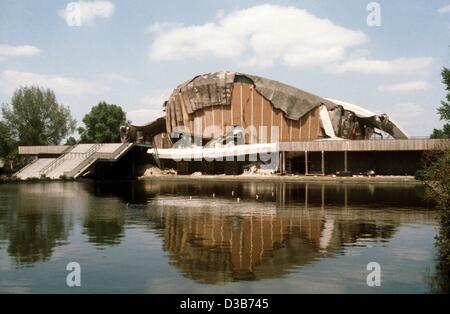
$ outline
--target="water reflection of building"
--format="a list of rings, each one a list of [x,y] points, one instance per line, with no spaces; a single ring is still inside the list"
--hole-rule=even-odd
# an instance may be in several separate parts
[[[186,277],[205,283],[217,283],[241,280],[255,280],[281,276],[294,269],[341,252],[348,246],[365,246],[377,241],[388,241],[403,222],[430,219],[428,212],[392,212],[376,209],[386,207],[391,209],[424,206],[420,192],[410,185],[394,185],[373,184],[369,185],[303,184],[247,182],[190,182],[150,181],[134,187],[134,195],[145,192],[148,198],[148,209],[146,213],[153,224],[151,229],[157,229],[163,240],[163,247],[169,254],[170,263],[177,267]]]
[[[198,181],[193,181],[188,178],[177,178],[173,180],[123,181],[119,184],[115,182],[97,182],[93,185],[87,185],[90,193],[103,197],[119,197],[123,202],[133,204],[145,204],[150,200],[160,195],[199,196],[209,198],[213,195],[226,199],[232,202],[238,197],[244,200],[255,200],[258,196],[258,202],[268,202],[276,204],[279,209],[294,204],[298,206],[304,205],[331,206],[336,207],[356,206],[360,205],[366,207],[376,208],[389,207],[395,208],[400,207],[421,208],[431,206],[431,202],[424,200],[424,186],[407,183],[402,184],[376,183],[367,184],[326,182],[320,183],[281,182],[235,181],[216,181],[212,180]]]
[[[398,208],[416,208],[420,203],[420,194],[411,186],[298,184],[249,182],[187,182],[154,181],[150,182],[129,182],[92,184],[68,183],[16,185],[6,187],[13,190],[0,197],[0,246],[5,245],[9,255],[13,257],[16,265],[32,263],[50,259],[55,247],[66,243],[75,221],[80,222],[84,241],[100,247],[117,245],[123,240],[126,225],[132,225],[161,235],[164,249],[168,252],[171,263],[181,270],[185,276],[199,281],[212,283],[236,280],[251,280],[281,276],[292,269],[340,252],[343,247],[350,245],[366,245],[368,241],[389,240],[401,223],[427,220],[429,214],[418,211],[389,211]]]
[[[357,244],[365,238],[375,239],[390,238],[393,234],[397,224],[386,225],[373,223],[347,222],[343,223],[334,219],[319,208],[277,210],[266,204],[260,205],[254,202],[232,206],[214,202],[205,205],[204,201],[191,200],[191,205],[172,204],[177,200],[161,198],[153,202],[154,207],[148,213],[152,220],[161,231],[164,249],[169,252],[170,262],[177,267],[188,277],[206,283],[213,283],[240,280],[252,280],[281,276],[295,267],[302,266],[335,253],[344,245]]]
[[[221,182],[157,181],[123,182],[119,185],[110,183],[100,183],[95,186],[94,193],[102,197],[118,196],[123,202],[142,206],[130,208],[146,214],[151,223],[149,227],[162,237],[163,247],[168,253],[170,263],[179,269],[186,277],[202,282],[211,283],[279,277],[293,269],[342,252],[346,246],[363,246],[374,241],[388,241],[403,221],[425,218],[415,216],[409,212],[394,214],[395,219],[390,220],[387,211],[378,211],[377,208],[399,208],[424,206],[420,190],[408,184],[389,185],[377,184],[364,185],[344,184],[314,184],[255,182]],[[121,240],[123,223],[149,224],[141,215],[133,221],[124,222],[124,215],[121,210],[115,211],[113,206],[109,208],[91,210],[86,217],[85,228],[91,242],[109,245]],[[102,221],[101,217],[109,217]]]

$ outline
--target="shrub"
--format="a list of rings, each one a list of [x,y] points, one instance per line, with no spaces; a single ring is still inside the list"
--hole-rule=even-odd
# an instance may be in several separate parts
[[[422,169],[423,170],[417,170],[414,175],[415,179],[419,181],[425,181],[427,178],[427,171]]]

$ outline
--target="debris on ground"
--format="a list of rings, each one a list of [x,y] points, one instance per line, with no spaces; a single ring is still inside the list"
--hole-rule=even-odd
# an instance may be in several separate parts
[[[172,169],[161,169],[157,167],[151,167],[147,169],[146,169],[143,175],[143,177],[159,176],[166,175],[175,175],[177,174],[176,170]]]
[[[269,169],[263,168],[261,164],[257,163],[254,163],[249,165],[244,168],[243,176],[254,175],[271,175],[275,174],[275,170],[273,169],[267,168]]]

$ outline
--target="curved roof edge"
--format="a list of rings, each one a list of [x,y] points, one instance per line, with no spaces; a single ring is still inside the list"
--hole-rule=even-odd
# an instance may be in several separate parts
[[[380,116],[380,115],[361,107],[357,105],[342,101],[329,98],[324,98],[341,106],[345,109],[354,112],[358,117],[363,118],[370,118]],[[392,126],[392,133],[387,131],[380,127],[380,129],[391,134],[395,138],[402,138],[406,139],[409,138],[408,134],[392,119],[386,114],[384,114]]]
[[[238,72],[228,71],[218,71],[195,76],[190,80],[184,82],[175,88],[169,98],[166,104],[171,104],[178,105],[178,94],[185,91],[190,97],[196,100],[186,104],[186,108],[189,113],[202,108],[215,105],[220,97],[226,102],[231,102],[231,84],[238,81],[253,83],[256,90],[272,103],[274,107],[283,111],[288,119],[298,120],[306,113],[315,108],[323,105],[330,109],[340,106],[349,111],[354,112],[357,117],[364,119],[367,124],[371,126],[379,129],[389,134],[395,138],[404,139],[408,138],[407,133],[386,114],[377,114],[359,106],[342,101],[321,97],[302,90],[296,87],[277,81],[253,75]],[[209,85],[214,85],[217,96],[215,102],[211,99],[210,94]]]

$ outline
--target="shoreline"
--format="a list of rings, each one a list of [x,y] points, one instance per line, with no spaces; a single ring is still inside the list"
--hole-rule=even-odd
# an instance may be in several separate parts
[[[269,182],[302,183],[382,183],[387,184],[402,183],[420,185],[424,185],[423,181],[416,180],[413,176],[387,176],[365,177],[343,177],[321,176],[279,175],[177,175],[163,175],[143,176],[132,179],[98,180],[106,182],[111,181],[171,181],[180,181],[184,182],[191,181],[200,182],[198,181],[211,182]],[[87,180],[96,180],[91,178],[68,179],[58,179],[52,180],[47,178],[43,179],[39,179],[35,178],[27,180],[19,180],[15,178],[2,178],[0,184],[48,183],[55,182],[79,182]]]
[[[423,184],[423,182],[417,180],[412,176],[388,176],[366,177],[342,177],[320,176],[282,176],[266,175],[268,176],[260,175],[235,175],[237,176],[229,175],[155,175],[153,176],[139,177],[138,181],[216,181],[220,181],[224,182],[228,181],[243,182],[287,182],[291,183],[314,182],[327,183],[325,182],[334,183],[394,183]]]

